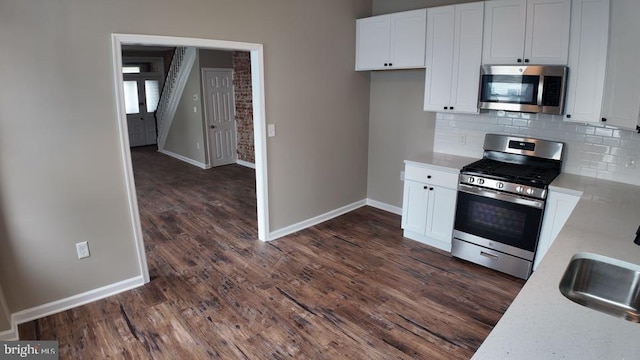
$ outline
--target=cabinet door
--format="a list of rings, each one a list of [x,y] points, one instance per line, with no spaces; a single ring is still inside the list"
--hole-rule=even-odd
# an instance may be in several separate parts
[[[607,56],[607,50],[609,27],[609,0],[573,0],[572,7],[569,58],[569,78],[567,92],[566,112],[565,119],[569,121],[588,122],[595,123],[600,121],[601,117]]]
[[[451,243],[455,215],[456,199],[456,190],[438,187],[430,187],[428,198],[429,196],[426,226],[426,235],[430,237],[449,244]]]
[[[483,64],[517,64],[519,58],[522,62],[524,51],[524,46],[526,18],[526,0],[495,0],[485,2],[484,38],[483,43]]]
[[[423,235],[425,234],[427,218],[427,208],[429,192],[426,184],[405,179],[404,187],[403,202],[402,228]]]
[[[571,0],[528,0],[526,13],[527,17],[526,25],[524,57],[526,62],[534,64],[549,64],[566,65],[568,56],[570,26],[571,18]]]
[[[611,2],[611,17],[609,41],[609,49],[606,74],[603,110],[603,116],[608,124],[625,128],[633,129],[637,126],[640,109],[640,67],[637,63],[640,56],[640,25],[637,18],[640,13],[640,1],[621,1],[617,0]]]
[[[547,199],[543,222],[541,229],[541,233],[535,257],[534,268],[535,269],[546,253],[558,235],[579,201],[580,196],[561,193],[554,191],[550,191]]]
[[[455,112],[474,113],[478,113],[478,99],[480,71],[482,56],[482,35],[484,15],[484,2],[456,5],[455,18],[455,32],[453,56],[453,67],[450,109]]]
[[[417,10],[391,14],[391,33],[390,52],[389,67],[394,68],[411,68],[424,67],[425,63],[425,47],[426,25],[426,9]]]
[[[356,20],[356,70],[364,70],[381,69],[385,67],[384,64],[388,64],[390,55],[391,15],[383,15],[366,18]]]
[[[425,80],[424,111],[442,111],[448,109],[451,97],[454,47],[454,30],[455,6],[444,6],[446,7],[429,8],[427,14],[426,64]]]

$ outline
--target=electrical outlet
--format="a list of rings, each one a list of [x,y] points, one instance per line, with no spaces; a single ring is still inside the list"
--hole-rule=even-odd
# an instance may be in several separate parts
[[[78,258],[79,259],[85,258],[90,256],[89,246],[87,241],[83,241],[85,242],[76,243],[76,247]]]
[[[267,128],[268,132],[268,137],[275,137],[275,124],[268,124]]]

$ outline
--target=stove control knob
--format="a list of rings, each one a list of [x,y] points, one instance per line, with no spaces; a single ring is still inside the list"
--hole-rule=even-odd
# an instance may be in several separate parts
[[[496,185],[497,188],[500,189],[504,188],[504,183],[500,182],[499,181]]]
[[[525,189],[521,186],[517,186],[515,190],[517,191],[515,192],[522,193],[524,190]]]
[[[481,178],[479,179],[478,179],[477,183],[481,185],[484,184],[485,180]]]
[[[475,182],[475,178],[472,176],[471,175],[468,179],[469,184],[470,183],[474,183]]]
[[[532,188],[528,188],[526,191],[526,192],[528,195],[532,195],[534,193],[534,189]]]

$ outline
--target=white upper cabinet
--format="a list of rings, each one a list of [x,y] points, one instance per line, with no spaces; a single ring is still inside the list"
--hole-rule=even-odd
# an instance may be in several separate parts
[[[601,121],[602,108],[606,66],[609,28],[609,0],[573,0],[572,9],[569,61],[569,78],[566,98],[565,119],[571,121],[597,123]]]
[[[571,0],[494,0],[485,2],[484,40],[483,45],[483,64],[520,64],[522,63],[567,65],[570,25]]]
[[[484,2],[429,8],[427,14],[426,69],[424,107],[424,111],[478,113],[478,89],[482,51],[482,39]]]
[[[524,44],[526,24],[526,0],[495,0],[485,2],[484,40],[483,43],[483,64],[506,64],[517,63],[517,59],[523,62],[524,52]]]
[[[608,125],[635,130],[638,124],[640,109],[640,67],[637,63],[640,56],[640,24],[637,17],[640,12],[640,0],[612,0],[611,5],[611,20],[609,38],[609,48],[606,71],[602,117]]]
[[[371,17],[356,20],[356,70],[377,70],[411,68],[424,68],[426,21],[426,9],[415,10]]]

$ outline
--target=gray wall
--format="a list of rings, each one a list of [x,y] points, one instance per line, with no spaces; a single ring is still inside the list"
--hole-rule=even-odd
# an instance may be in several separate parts
[[[196,59],[177,107],[175,115],[165,143],[165,149],[203,164],[207,163],[208,158],[205,135],[206,127],[204,120],[204,105],[202,89],[202,68],[225,68],[232,69],[232,51],[222,51],[198,49],[196,55]],[[192,111],[195,106],[199,112]],[[197,100],[192,99],[197,94]]]
[[[224,68],[231,69],[233,66],[232,51],[221,51],[201,49],[198,52],[200,64],[200,68]]]
[[[433,146],[433,136],[435,129],[435,113],[424,112],[422,108],[424,92],[424,82],[425,70],[379,71],[371,73],[370,104],[368,187],[368,198],[401,208],[403,184],[400,177],[400,173],[403,168],[403,160],[413,155],[431,151]]]
[[[369,144],[368,175],[367,198],[398,207],[402,207],[402,191],[403,183],[400,179],[400,172],[403,167],[403,160],[416,154],[432,151],[435,127],[435,114],[422,111],[424,91],[424,70],[399,70],[397,71],[378,71],[370,73]],[[373,0],[373,14],[384,14],[415,9],[461,3],[470,1],[458,0]]]
[[[200,52],[197,52],[195,61],[188,78],[183,92],[177,107],[176,112],[167,136],[164,149],[204,164],[206,163],[206,147],[203,121],[204,117],[201,84],[201,71]],[[194,106],[198,112],[193,112]],[[198,96],[194,101],[194,95]]]
[[[139,275],[128,208],[116,113],[111,43],[111,33],[156,34],[260,43],[264,44],[266,120],[277,125],[277,136],[268,140],[270,224],[273,231],[365,198],[367,182],[369,75],[354,72],[355,42],[355,19],[371,15],[371,0],[230,1],[214,0],[159,1],[147,0],[54,0],[42,1],[0,0],[0,43],[4,45],[0,57],[3,82],[0,92],[0,205],[7,230],[7,239],[0,244],[0,281],[12,313],[65,298]],[[90,242],[92,257],[77,261],[74,244],[86,240]]]
[[[462,3],[474,2],[478,0],[373,0],[373,5],[372,14],[377,15],[410,10],[440,6]]]

